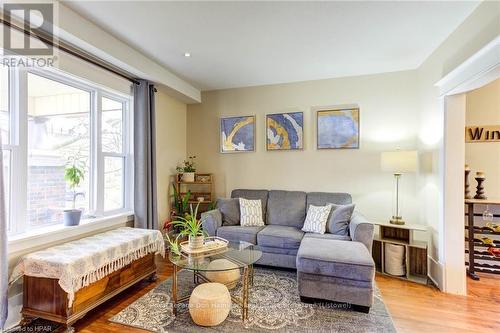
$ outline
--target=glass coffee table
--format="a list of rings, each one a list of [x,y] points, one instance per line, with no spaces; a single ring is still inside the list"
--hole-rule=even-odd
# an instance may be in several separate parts
[[[172,291],[173,315],[177,316],[177,305],[188,300],[191,295],[178,296],[178,281],[177,274],[182,270],[188,270],[193,272],[193,279],[196,285],[201,282],[214,282],[208,278],[215,275],[219,272],[242,271],[241,275],[242,291],[240,297],[231,295],[232,301],[239,305],[242,310],[242,321],[248,320],[248,311],[249,285],[253,285],[253,264],[262,257],[262,252],[253,244],[246,242],[229,242],[227,248],[215,253],[204,255],[189,256],[183,253],[180,256],[169,252],[169,259],[173,266]],[[226,285],[226,286],[234,284],[234,281],[223,282],[217,281]],[[220,265],[222,259],[227,265]]]

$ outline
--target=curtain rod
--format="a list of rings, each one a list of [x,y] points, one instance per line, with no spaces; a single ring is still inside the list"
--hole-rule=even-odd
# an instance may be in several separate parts
[[[17,30],[25,34],[38,39],[47,44],[57,48],[77,58],[110,72],[135,84],[139,84],[139,79],[134,77],[111,64],[101,59],[90,54],[82,49],[68,43],[59,41],[55,43],[51,35],[45,36],[23,28],[11,23],[10,18],[7,22],[3,17],[0,17],[0,23],[4,25]]]

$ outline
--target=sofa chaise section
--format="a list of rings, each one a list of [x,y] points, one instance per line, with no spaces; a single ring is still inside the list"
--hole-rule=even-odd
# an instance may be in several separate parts
[[[367,221],[361,214],[356,213],[349,225],[350,229],[351,241],[341,238],[347,236],[332,235],[328,237],[319,237],[324,235],[307,234],[302,241],[296,259],[298,288],[302,300],[311,299],[320,299],[351,304],[357,310],[368,312],[373,303],[373,297],[375,266],[371,254],[371,244],[367,241],[373,238],[373,225]]]

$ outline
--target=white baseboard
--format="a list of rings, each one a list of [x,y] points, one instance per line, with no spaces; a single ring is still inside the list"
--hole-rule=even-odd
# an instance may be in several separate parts
[[[444,268],[442,264],[438,262],[434,259],[432,257],[428,256],[429,268],[429,272],[428,276],[438,288],[442,291],[444,291]]]

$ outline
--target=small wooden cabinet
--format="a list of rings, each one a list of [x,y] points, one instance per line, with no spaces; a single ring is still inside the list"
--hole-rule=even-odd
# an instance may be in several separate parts
[[[378,236],[374,237],[372,255],[378,272],[393,277],[404,279],[423,284],[428,284],[428,265],[427,261],[428,241],[419,241],[414,239],[414,233],[419,232],[424,233],[424,238],[428,239],[426,226],[420,225],[413,225],[409,224],[401,225],[390,224],[389,222],[376,222],[375,225],[378,230]],[[397,276],[389,274],[385,271],[385,252],[386,244],[392,244],[404,246],[404,262],[407,273],[403,276]]]

